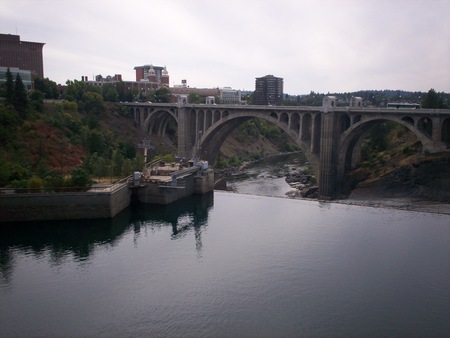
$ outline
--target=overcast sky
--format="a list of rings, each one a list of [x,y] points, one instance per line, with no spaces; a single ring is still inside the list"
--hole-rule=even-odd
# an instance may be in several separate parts
[[[312,91],[321,93],[366,90],[398,89],[414,91],[427,91],[431,88],[450,93],[450,0],[192,0],[0,0],[0,33],[20,35],[22,41],[44,42],[44,75],[59,84],[85,76],[122,74],[124,80],[135,80],[134,66],[148,64],[166,66],[170,76],[170,85],[179,84],[186,78],[190,87],[230,87],[243,90],[254,90],[255,78],[270,74],[284,78],[284,92],[291,94],[306,94]]]

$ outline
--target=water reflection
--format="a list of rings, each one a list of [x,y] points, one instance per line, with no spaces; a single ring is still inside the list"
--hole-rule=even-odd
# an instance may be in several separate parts
[[[194,231],[196,242],[196,249],[199,255],[201,255],[202,244],[201,235],[202,227],[207,226],[209,212],[214,203],[214,194],[212,192],[201,195],[194,195],[189,198],[183,199],[169,205],[154,205],[144,206],[140,205],[132,209],[132,213],[133,217],[132,222],[135,235],[134,239],[136,243],[142,229],[148,229],[153,230],[157,227],[172,226],[172,231],[171,238],[175,240],[184,237],[189,231]]]
[[[197,251],[201,252],[202,245],[201,238],[201,228],[207,224],[209,211],[213,204],[213,193],[187,198],[167,206],[149,205],[139,205],[128,208],[112,219],[100,220],[56,221],[0,224],[0,275],[7,284],[14,268],[14,262],[16,254],[31,255],[37,258],[48,257],[52,266],[63,264],[69,255],[77,262],[82,263],[88,260],[98,246],[105,246],[114,247],[128,231],[134,231],[136,239],[143,227],[166,226],[172,226],[172,238],[176,239],[182,236],[187,232],[193,230],[195,234]]]

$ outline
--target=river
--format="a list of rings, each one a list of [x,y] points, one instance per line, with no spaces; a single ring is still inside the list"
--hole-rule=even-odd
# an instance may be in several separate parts
[[[101,220],[0,225],[0,337],[45,336],[104,336],[201,337],[381,337],[444,337],[450,334],[448,315],[450,311],[450,215],[290,199],[256,194],[217,191],[211,194],[186,199],[168,206],[140,206],[127,209],[112,220]],[[267,184],[278,175],[264,169],[250,178],[264,178]],[[278,197],[285,188],[274,188]],[[242,181],[241,187],[248,189],[248,181]]]

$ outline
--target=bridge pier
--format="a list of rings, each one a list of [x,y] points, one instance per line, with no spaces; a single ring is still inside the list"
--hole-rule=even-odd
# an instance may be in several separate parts
[[[191,157],[189,140],[191,139],[190,122],[186,115],[186,108],[180,106],[178,109],[178,152],[179,156],[189,159]]]
[[[435,116],[431,118],[432,126],[432,139],[430,143],[425,149],[431,153],[439,152],[440,151],[446,147],[444,143],[443,141],[442,143],[442,127],[441,127],[443,122],[441,118],[439,116]]]
[[[318,179],[319,185],[319,199],[328,200],[334,199],[337,195],[338,179],[338,155],[339,135],[337,126],[338,122],[338,114],[334,111],[329,112],[325,110],[322,116],[321,141],[320,144],[320,158],[319,162],[320,172]]]

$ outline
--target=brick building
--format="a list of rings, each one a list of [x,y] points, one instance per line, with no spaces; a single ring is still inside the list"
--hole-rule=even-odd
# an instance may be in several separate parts
[[[25,71],[30,71],[31,73],[32,80],[37,77],[44,78],[43,55],[43,49],[44,43],[36,42],[21,41],[19,35],[4,34],[0,34],[0,67],[10,68],[14,68]]]
[[[162,87],[169,87],[169,75],[166,67],[155,66],[151,65],[144,65],[142,66],[138,66],[134,67],[136,74],[136,82],[146,82],[150,83],[152,88],[155,89]]]

